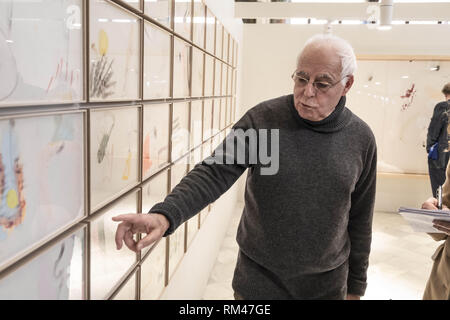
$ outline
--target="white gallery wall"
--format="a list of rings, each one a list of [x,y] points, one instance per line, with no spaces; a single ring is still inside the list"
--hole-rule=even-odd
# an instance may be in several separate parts
[[[429,121],[436,103],[444,99],[440,91],[446,82],[450,82],[449,61],[416,61],[408,65],[408,61],[394,61],[396,72],[392,72],[391,62],[379,62],[381,69],[377,67],[370,71],[371,60],[360,61],[360,68],[354,86],[347,96],[347,106],[357,115],[369,124],[374,132],[377,140],[379,156],[378,170],[379,174],[379,186],[384,185],[385,174],[389,173],[389,179],[396,175],[411,174],[418,175],[413,185],[409,198],[400,203],[393,193],[378,192],[376,209],[384,211],[396,211],[399,205],[417,206],[430,195],[431,189],[428,185],[427,177],[418,177],[427,174],[426,154],[423,146]],[[279,96],[292,93],[294,83],[290,77],[296,67],[296,58],[307,39],[314,35],[325,31],[325,25],[255,24],[244,24],[243,59],[246,63],[242,67],[241,116],[249,109],[261,102]],[[349,41],[354,48],[357,57],[367,59],[384,57],[389,60],[396,56],[420,57],[431,56],[443,58],[450,57],[450,42],[446,41],[450,36],[450,24],[440,25],[394,25],[391,30],[383,31],[363,25],[331,25],[331,32]],[[409,70],[417,78],[415,100],[409,109],[402,109],[403,102],[401,98],[411,87],[412,82],[401,78]],[[384,93],[373,95],[376,80],[371,83],[373,91],[363,92],[370,76],[383,78],[381,82],[387,92],[396,97],[395,106],[392,102],[393,98],[387,104]],[[442,65],[440,71],[433,73],[428,70],[436,64]],[[243,196],[245,184],[241,182],[239,195]],[[419,82],[423,85],[419,91],[417,87]],[[399,128],[394,127],[398,120]],[[399,158],[394,152],[401,153]],[[414,68],[420,71],[413,72]],[[392,88],[398,89],[393,92]]]

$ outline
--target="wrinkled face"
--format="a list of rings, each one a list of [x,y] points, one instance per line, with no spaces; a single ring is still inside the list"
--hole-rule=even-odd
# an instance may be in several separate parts
[[[347,76],[345,86],[340,82],[342,69],[341,60],[333,47],[324,45],[319,47],[310,45],[303,50],[299,60],[296,72],[302,79],[295,79],[294,92],[294,99],[295,107],[302,118],[313,121],[319,121],[327,117],[333,112],[341,97],[345,95],[351,87],[353,83],[353,75]],[[309,81],[306,85],[305,79]],[[316,85],[312,84],[316,81]]]

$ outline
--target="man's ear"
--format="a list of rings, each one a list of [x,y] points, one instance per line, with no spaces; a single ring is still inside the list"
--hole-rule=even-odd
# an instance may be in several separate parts
[[[352,86],[354,82],[354,77],[353,75],[349,75],[348,77],[347,75],[347,82],[346,82],[342,96],[346,95],[348,91],[349,91]]]

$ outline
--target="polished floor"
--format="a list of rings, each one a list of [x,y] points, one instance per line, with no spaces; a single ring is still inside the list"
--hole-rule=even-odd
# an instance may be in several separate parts
[[[415,233],[405,222],[402,217],[395,213],[375,212],[374,217],[372,246],[368,274],[368,285],[365,296],[361,299],[380,300],[416,300],[421,299],[432,265],[431,257],[438,244],[426,234]],[[237,228],[240,217],[241,209],[237,209],[233,217],[224,240],[204,294],[204,299],[213,300],[233,300],[233,294],[231,283],[238,250],[237,244],[235,240]]]

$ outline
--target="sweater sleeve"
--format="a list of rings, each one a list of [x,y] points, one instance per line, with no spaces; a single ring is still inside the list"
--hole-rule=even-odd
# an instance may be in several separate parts
[[[157,203],[150,209],[149,213],[158,213],[163,215],[169,220],[170,226],[164,235],[167,236],[173,233],[181,224],[189,219],[199,212],[209,204],[215,201],[232,186],[249,166],[248,159],[248,141],[240,135],[235,135],[235,130],[240,129],[244,131],[252,127],[252,119],[248,111],[234,126],[223,142],[216,148],[212,155],[197,164],[173,189],[163,202]],[[239,151],[245,152],[245,161],[237,161],[237,155],[239,155]]]
[[[375,141],[373,138],[367,152],[363,169],[360,177],[351,196],[351,207],[349,217],[348,231],[351,243],[351,247],[349,259],[349,271],[347,283],[347,290],[348,294],[363,296],[367,286],[367,273],[372,235],[372,225],[376,186],[377,153]]]

